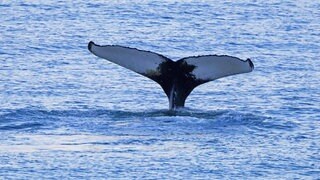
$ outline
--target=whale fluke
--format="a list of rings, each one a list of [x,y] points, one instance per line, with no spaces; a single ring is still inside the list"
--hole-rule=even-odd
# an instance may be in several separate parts
[[[88,48],[90,52],[97,56],[105,59],[147,77],[158,83],[162,88],[166,94],[169,100],[169,109],[175,109],[179,107],[184,107],[185,101],[188,96],[195,87],[202,84],[213,80],[232,75],[251,72],[255,67],[250,59],[245,60],[245,61],[235,57],[223,55],[215,55],[195,56],[183,58],[177,61],[174,61],[162,55],[153,52],[115,45],[100,46],[91,41],[88,45]]]

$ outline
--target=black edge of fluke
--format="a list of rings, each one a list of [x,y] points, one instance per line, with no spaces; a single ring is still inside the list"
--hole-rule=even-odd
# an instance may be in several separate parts
[[[252,61],[250,61],[252,60],[248,58],[246,61],[249,61],[249,64],[253,71],[254,68],[254,65]]]
[[[92,45],[96,44],[92,41],[91,40],[88,44],[88,50],[91,52]]]

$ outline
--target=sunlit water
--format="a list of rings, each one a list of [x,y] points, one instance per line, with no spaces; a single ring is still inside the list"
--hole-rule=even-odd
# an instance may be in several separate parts
[[[140,179],[313,179],[320,178],[320,44],[320,2],[311,1],[253,1],[222,2],[218,1],[145,1],[137,3],[122,1],[67,1],[0,1],[0,162],[0,177],[6,179],[63,179],[67,178]],[[251,57],[256,67],[252,73],[229,77],[205,84],[195,89],[186,102],[187,108],[173,112],[167,111],[168,102],[159,85],[139,75],[90,54],[87,49],[87,44],[91,39],[99,44],[117,44],[157,52],[175,60],[186,56],[212,54],[227,54],[245,59]]]

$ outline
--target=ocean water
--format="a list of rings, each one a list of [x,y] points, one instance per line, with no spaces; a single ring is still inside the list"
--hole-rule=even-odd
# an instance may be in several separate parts
[[[154,1],[131,2],[127,1],[50,1],[5,1],[0,2],[0,179],[319,179],[320,175],[320,25],[320,2],[311,0],[303,1]],[[229,55],[245,59],[250,57],[256,66],[252,73],[223,78],[197,87],[187,99],[186,108],[173,112],[168,111],[168,100],[159,85],[144,77],[90,54],[86,45],[91,40],[99,44],[117,44],[157,52],[175,60],[188,56],[212,54]]]

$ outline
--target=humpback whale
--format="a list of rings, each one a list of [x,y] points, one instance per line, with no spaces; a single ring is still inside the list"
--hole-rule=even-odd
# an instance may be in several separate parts
[[[88,50],[95,55],[131,70],[146,77],[147,77],[156,82],[160,85],[167,96],[169,101],[169,109],[172,110],[180,107],[184,107],[186,98],[187,98],[194,88],[202,84],[224,77],[253,71],[254,65],[250,59],[244,60],[238,59],[240,58],[224,55],[210,55],[186,57],[176,61],[174,61],[160,54],[144,50],[116,45],[110,45],[100,46],[91,41],[88,44]]]

